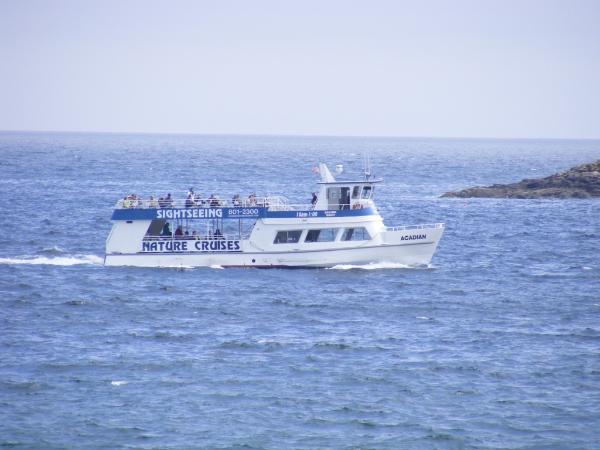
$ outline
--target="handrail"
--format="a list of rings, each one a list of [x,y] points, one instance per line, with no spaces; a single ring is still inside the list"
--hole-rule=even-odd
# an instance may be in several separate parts
[[[287,199],[282,196],[252,197],[247,199],[239,199],[235,201],[222,200],[217,197],[197,199],[192,200],[188,199],[184,200],[168,198],[169,199],[142,199],[135,197],[129,196],[118,201],[115,206],[116,209],[158,209],[181,208],[218,208],[225,207],[229,208],[244,207],[250,207],[267,208],[271,211],[308,211],[315,210],[315,205],[311,204],[289,204]],[[345,205],[347,209],[359,209],[373,207],[372,201],[367,201],[361,200]]]
[[[250,235],[249,233],[243,233],[241,236],[237,234],[223,234],[220,236],[215,237],[214,235],[202,235],[198,234],[194,235],[148,235],[144,236],[143,241],[151,241],[174,240],[233,240],[248,239]]]
[[[117,201],[115,209],[142,209],[175,208],[194,208],[243,207],[255,207],[284,208],[287,204],[287,198],[280,196],[275,196],[259,197],[253,196],[243,199],[239,198],[230,200],[222,200],[218,197],[186,199],[160,198],[144,199],[134,196],[128,196]]]
[[[390,227],[386,227],[385,231],[401,231],[419,229],[442,228],[446,227],[444,223],[433,223],[431,224],[426,224],[410,225]]]

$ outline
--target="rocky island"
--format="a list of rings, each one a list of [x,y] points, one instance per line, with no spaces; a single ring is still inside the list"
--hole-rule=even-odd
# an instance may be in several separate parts
[[[475,197],[488,198],[505,198],[528,199],[553,198],[585,198],[600,197],[600,160],[591,163],[579,165],[566,171],[543,178],[531,179],[525,179],[517,183],[505,184],[498,184],[482,187],[475,187],[443,194],[442,197],[471,198]]]

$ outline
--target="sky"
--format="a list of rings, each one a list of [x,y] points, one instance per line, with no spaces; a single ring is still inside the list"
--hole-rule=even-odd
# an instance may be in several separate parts
[[[504,0],[342,1],[334,0],[262,1],[45,0],[0,0],[0,130],[29,130],[176,133],[525,138],[600,138],[600,0]]]

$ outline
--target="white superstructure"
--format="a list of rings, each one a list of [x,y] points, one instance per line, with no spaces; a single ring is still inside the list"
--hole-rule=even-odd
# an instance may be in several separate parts
[[[200,199],[189,195],[185,201],[123,199],[118,202],[112,216],[113,226],[106,243],[105,264],[152,267],[170,266],[275,267],[329,267],[342,264],[397,263],[410,266],[429,264],[444,230],[443,223],[393,227],[386,227],[373,201],[374,189],[379,180],[341,181],[336,180],[325,164],[319,164],[319,172],[321,176],[316,203],[309,205],[290,205],[284,197],[270,197],[258,198],[252,195],[245,199],[235,197],[227,203],[216,198]]]

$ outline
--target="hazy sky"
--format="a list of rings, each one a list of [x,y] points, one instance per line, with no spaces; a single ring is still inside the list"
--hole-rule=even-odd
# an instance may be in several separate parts
[[[0,0],[0,130],[45,130],[348,135],[600,138],[600,0],[528,1],[356,1],[132,1],[56,1]]]

